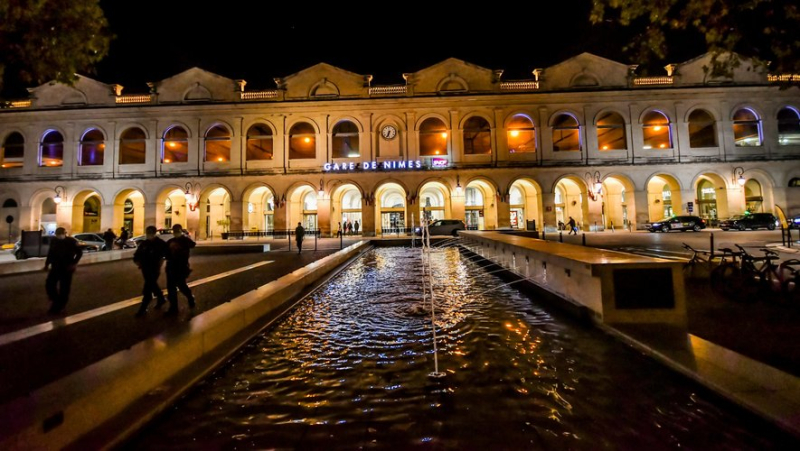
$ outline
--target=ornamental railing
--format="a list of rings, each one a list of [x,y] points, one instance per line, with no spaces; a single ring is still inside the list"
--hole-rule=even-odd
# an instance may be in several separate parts
[[[28,108],[32,106],[32,101],[30,100],[14,100],[16,101],[11,101],[7,102],[7,107],[12,108]]]
[[[151,103],[153,98],[152,94],[131,94],[129,95],[124,95],[116,96],[115,103],[118,104],[136,104]]]
[[[375,86],[369,88],[369,95],[372,96],[399,95],[405,95],[407,91],[406,85],[386,85],[384,86]]]
[[[260,91],[253,91],[241,92],[240,95],[241,100],[267,100],[276,99],[278,96],[278,90],[262,90]]]
[[[516,81],[509,81],[501,82],[501,91],[531,91],[539,89],[539,82],[534,80],[520,80]]]
[[[653,77],[640,77],[634,78],[633,82],[634,86],[648,86],[671,85],[674,83],[674,77],[670,76],[657,76]]]
[[[781,82],[800,83],[800,74],[768,74],[768,82]]]

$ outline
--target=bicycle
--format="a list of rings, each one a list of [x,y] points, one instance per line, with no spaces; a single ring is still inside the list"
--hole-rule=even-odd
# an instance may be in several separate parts
[[[781,287],[784,300],[791,302],[800,302],[800,260],[796,259],[791,259],[781,263],[778,268],[778,272],[781,277]]]
[[[748,253],[742,246],[735,244],[740,251],[736,252],[728,248],[723,249],[723,260],[718,267],[713,270],[711,274],[712,289],[723,294],[729,298],[739,301],[751,300],[757,295],[769,289],[772,293],[783,292],[783,279],[777,265],[773,261],[779,259],[778,253],[766,248],[759,249],[765,254],[762,258]],[[728,256],[732,257],[730,261],[726,261]]]

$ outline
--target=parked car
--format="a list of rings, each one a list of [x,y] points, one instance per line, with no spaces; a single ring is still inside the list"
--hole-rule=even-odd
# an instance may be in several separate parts
[[[698,232],[706,227],[706,221],[700,217],[694,216],[674,216],[676,217],[666,218],[660,221],[654,222],[648,225],[647,229],[651,232],[668,232],[672,230],[678,230],[682,231],[691,230]]]
[[[765,228],[769,230],[775,230],[778,219],[770,213],[754,213],[752,214],[736,216],[719,222],[719,227],[724,231],[735,229],[743,231],[748,228],[754,230],[761,228]]]
[[[50,243],[56,237],[49,235],[43,235],[41,238],[41,246],[30,246],[23,249],[21,240],[16,242],[13,250],[13,254],[17,260],[22,260],[34,257],[46,257],[49,251]],[[83,241],[78,239],[78,246],[85,252],[92,252],[99,251],[100,247],[93,243]]]
[[[97,246],[101,250],[107,250],[105,241],[101,235],[94,233],[80,233],[73,236],[80,241],[83,241]],[[136,248],[136,243],[132,239],[128,239],[123,248]],[[115,245],[119,245],[119,239],[115,240]]]
[[[157,233],[157,237],[165,241],[167,241],[174,236],[171,229],[158,229]],[[133,237],[132,240],[137,248],[140,243],[146,239],[146,235],[138,235],[140,236]]]
[[[800,215],[797,215],[793,217],[788,219],[788,227],[791,228],[796,229],[800,229]]]
[[[440,235],[447,235],[458,236],[458,230],[466,230],[464,222],[456,219],[443,219],[441,220],[437,220],[428,226],[428,229],[431,236]],[[417,227],[415,231],[417,235],[422,235],[422,231],[421,227]]]

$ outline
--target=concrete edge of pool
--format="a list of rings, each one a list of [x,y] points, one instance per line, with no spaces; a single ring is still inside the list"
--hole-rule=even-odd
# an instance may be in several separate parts
[[[769,421],[795,436],[800,437],[800,378],[794,376],[688,333],[685,311],[669,312],[665,308],[643,309],[633,315],[620,315],[616,312],[614,287],[607,286],[615,267],[624,268],[635,262],[671,267],[673,276],[683,285],[681,263],[662,261],[605,250],[517,237],[495,232],[468,232],[463,235],[467,244],[474,241],[477,252],[467,249],[472,255],[502,269],[511,277],[524,280],[526,286],[545,295],[545,299],[555,303],[572,314],[591,321],[598,328],[679,373],[693,380],[731,402]],[[685,299],[675,301],[673,309],[685,309]],[[551,273],[542,278],[542,267],[551,269]],[[682,287],[674,293],[685,298],[685,291]],[[600,262],[603,266],[599,272],[591,266]]]
[[[371,247],[367,240],[354,244],[192,318],[181,330],[152,337],[6,404],[0,410],[0,449],[105,449],[115,446],[174,402],[182,393],[215,368],[265,327],[271,319],[292,306],[305,291]]]

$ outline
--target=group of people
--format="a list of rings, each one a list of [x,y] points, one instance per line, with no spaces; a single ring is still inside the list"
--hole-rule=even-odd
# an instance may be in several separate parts
[[[343,226],[342,222],[338,222],[337,237],[353,235],[358,235],[360,226],[358,220],[352,222],[348,219]]]
[[[102,236],[105,242],[105,246],[103,250],[108,251],[114,249],[114,244],[117,243],[120,249],[124,249],[127,242],[130,236],[128,230],[124,227],[125,226],[121,227],[119,239],[117,239],[117,236],[110,227]]]
[[[150,225],[146,229],[146,238],[139,245],[134,253],[133,260],[140,270],[144,280],[141,305],[136,315],[141,316],[145,315],[154,296],[156,297],[156,308],[159,308],[168,301],[170,305],[167,314],[173,315],[178,313],[178,301],[177,294],[179,290],[187,299],[189,308],[195,308],[195,299],[187,283],[187,279],[191,272],[189,261],[191,249],[195,247],[195,242],[185,234],[181,225],[177,224],[172,227],[173,237],[166,242],[158,237],[156,227]],[[72,276],[82,256],[82,251],[77,240],[67,236],[64,228],[60,227],[56,230],[55,239],[51,242],[44,269],[49,272],[46,281],[46,292],[51,303],[50,314],[57,314],[64,310],[68,300],[72,281]],[[167,297],[166,300],[158,282],[164,261],[166,261]]]

